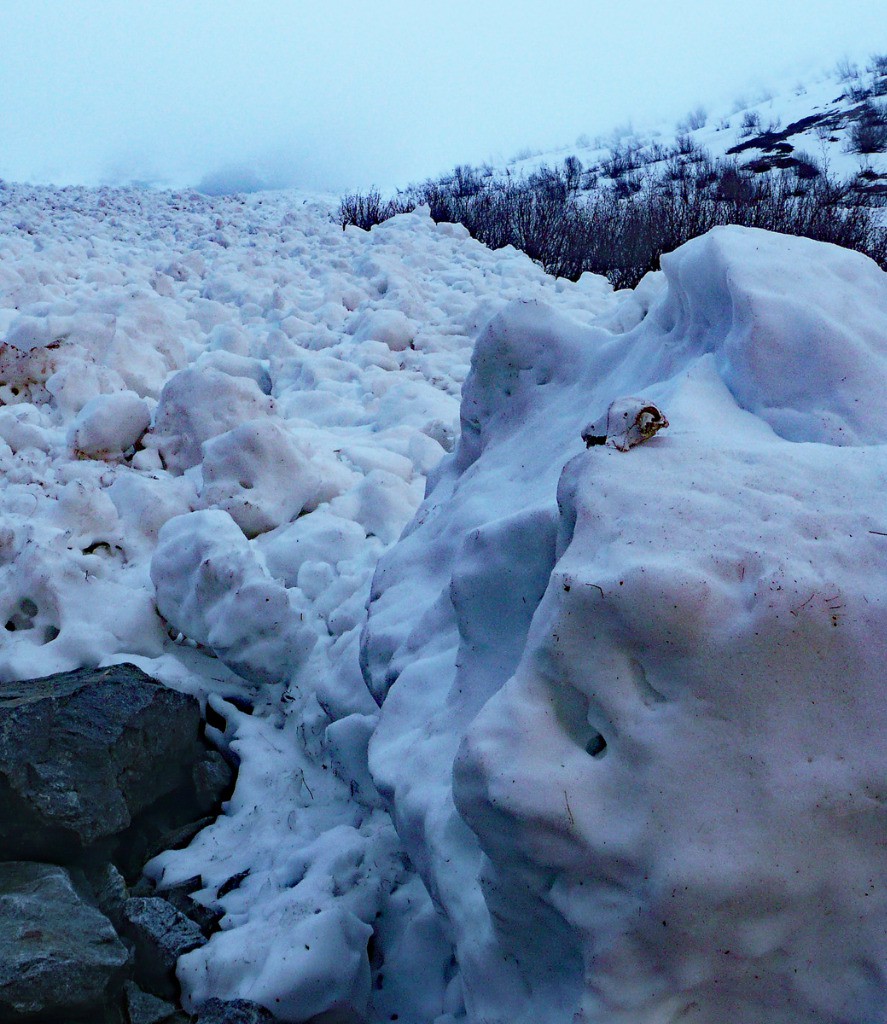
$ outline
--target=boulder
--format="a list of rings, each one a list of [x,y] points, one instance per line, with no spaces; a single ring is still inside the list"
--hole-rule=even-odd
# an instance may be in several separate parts
[[[219,930],[219,923],[224,915],[224,911],[218,907],[204,905],[193,898],[193,893],[203,888],[202,876],[196,875],[176,885],[162,888],[157,894],[170,903],[178,910],[195,922],[207,938]]]
[[[217,815],[222,801],[230,796],[234,787],[235,773],[222,754],[215,750],[207,750],[199,762],[194,765],[192,772],[192,779],[194,787],[196,809],[200,815]]]
[[[99,909],[108,917],[116,928],[120,928],[123,918],[123,909],[126,901],[131,895],[122,876],[113,863],[107,862],[86,865],[85,875]]]
[[[132,665],[124,664],[102,669],[83,669],[37,679],[0,684],[0,857],[51,860],[67,864],[77,859],[85,847],[126,830],[135,816],[163,796],[190,782],[192,767],[204,752],[199,738],[200,710],[196,698],[168,688]]]
[[[82,899],[69,872],[61,866],[20,861],[0,863],[0,1020],[5,1022],[60,1021],[91,1015],[99,1020],[109,1002],[117,996],[129,966],[129,955],[106,916]]]
[[[123,933],[134,943],[136,960],[136,978],[140,985],[151,993],[164,998],[177,998],[178,984],[175,977],[176,964],[179,957],[204,944],[206,940],[197,924],[183,914],[167,901],[159,897],[132,897],[124,905]]]
[[[203,1003],[199,1008],[195,1024],[274,1024],[277,1020],[269,1010],[259,1004],[246,1000],[240,999],[229,1001],[213,998]]]
[[[126,991],[126,1006],[129,1024],[169,1024],[180,1019],[189,1019],[182,1015],[175,1005],[142,990],[134,982],[127,982],[125,987]]]

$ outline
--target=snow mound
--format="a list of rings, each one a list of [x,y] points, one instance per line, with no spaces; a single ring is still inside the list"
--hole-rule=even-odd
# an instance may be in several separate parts
[[[667,299],[652,311],[651,320],[670,343],[669,359],[675,367],[695,353],[713,352],[720,376],[742,406],[765,420],[783,438],[843,445],[880,443],[887,439],[882,400],[875,398],[887,385],[887,353],[883,331],[887,302],[884,273],[873,261],[856,252],[802,238],[791,238],[753,229],[719,228],[663,257],[662,265],[669,288]]]
[[[256,999],[282,1020],[551,1022],[712,1020],[868,1022],[883,1017],[883,914],[877,832],[884,790],[883,713],[875,694],[884,602],[881,581],[884,277],[852,253],[754,232],[718,231],[685,247],[630,294],[613,292],[602,278],[556,282],[514,249],[492,252],[421,209],[364,232],[333,224],[330,205],[293,193],[214,197],[134,190],[36,189],[4,184],[0,226],[0,672],[8,680],[128,660],[211,708],[206,734],[240,770],[225,812],[184,849],[167,851],[146,867],[160,890],[200,877],[194,898],[221,913],[220,930],[177,965],[185,1005],[195,1012],[208,997]],[[589,424],[614,436],[586,449]]]
[[[236,673],[255,683],[286,681],[307,658],[315,642],[315,635],[304,623],[306,609],[296,590],[288,590],[268,575],[238,526],[227,513],[219,509],[191,513],[172,519],[161,528],[151,566],[151,577],[155,587],[158,612],[190,639],[208,647]]]
[[[151,413],[146,401],[132,391],[125,390],[109,395],[100,395],[89,400],[74,419],[68,433],[69,443],[76,453],[92,458],[105,458],[120,457],[129,449],[134,447],[150,425]]]
[[[245,420],[252,420],[262,413],[270,413],[273,409],[273,400],[266,396],[255,381],[239,374],[233,375],[211,367],[199,369],[195,367],[183,370],[172,377],[164,387],[157,407],[150,440],[159,452],[164,466],[177,473],[200,464],[202,457],[202,444],[234,428]]]
[[[391,805],[401,840],[446,919],[457,951],[469,1020],[649,1024],[677,1021],[868,1022],[886,1012],[884,797],[887,775],[882,639],[887,629],[887,580],[880,571],[887,528],[883,510],[887,277],[865,258],[826,245],[726,227],[690,243],[664,261],[665,278],[638,324],[619,336],[565,319],[539,303],[514,303],[494,318],[478,340],[462,398],[462,433],[454,453],[434,473],[416,518],[376,568],[361,655],[362,671],[383,709],[369,748],[375,786]],[[627,394],[642,394],[668,417],[669,429],[630,450],[581,443],[582,429]]]
[[[218,508],[228,512],[247,537],[253,537],[287,523],[301,513],[317,506],[320,486],[316,471],[290,434],[273,420],[251,420],[205,442],[203,449],[201,503],[207,508]]]

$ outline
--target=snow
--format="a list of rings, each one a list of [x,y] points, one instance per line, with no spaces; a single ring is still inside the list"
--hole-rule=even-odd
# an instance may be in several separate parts
[[[853,116],[863,101],[858,97],[869,92],[868,101],[883,107],[883,82],[869,65],[858,66],[850,79],[844,75],[855,67],[842,68],[840,61],[799,81],[795,78],[769,81],[768,86],[736,97],[732,104],[717,109],[701,107],[676,124],[627,124],[593,140],[581,135],[575,144],[510,161],[510,173],[530,174],[542,167],[561,165],[569,157],[577,158],[586,170],[596,169],[606,177],[605,166],[615,153],[633,151],[641,164],[652,164],[655,171],[663,169],[661,148],[691,144],[718,159],[737,159],[742,166],[762,157],[774,157],[778,151],[767,148],[775,140],[766,138],[767,133],[786,133],[783,142],[795,158],[814,162],[830,175],[844,182],[863,173],[882,183],[887,172],[887,153],[858,154],[852,143]]]
[[[151,423],[151,411],[147,402],[133,391],[125,390],[111,394],[102,394],[90,399],[73,419],[68,434],[68,441],[74,451],[86,457],[110,459],[124,454],[139,442]]]
[[[451,924],[470,1020],[644,1022],[684,1020],[868,1021],[885,1011],[883,809],[886,715],[882,695],[887,586],[877,572],[886,530],[878,499],[887,468],[875,409],[883,409],[887,279],[870,261],[835,247],[723,227],[687,244],[664,261],[664,284],[644,320],[623,335],[577,325],[536,301],[511,304],[481,333],[463,393],[462,434],[454,456],[443,463],[409,531],[378,563],[365,638],[364,664],[382,710],[370,747],[370,771],[394,809],[399,835]],[[634,448],[598,444],[583,451],[581,428],[639,391],[668,417],[670,428]]]
[[[222,815],[182,850],[164,852],[147,867],[161,890],[200,875],[197,900],[222,910],[221,930],[177,966],[187,1008],[213,997],[255,999],[284,1020],[593,1024],[739,1020],[864,1024],[887,1007],[883,935],[885,720],[881,691],[885,620],[883,491],[887,306],[885,275],[860,254],[745,229],[718,229],[675,252],[632,293],[614,293],[601,277],[556,282],[513,248],[493,253],[421,209],[364,232],[335,225],[329,201],[293,193],[232,197],[104,189],[37,189],[4,184],[0,209],[0,618],[5,624],[0,673],[10,679],[129,660],[209,708],[208,738],[240,766],[236,788]],[[655,434],[636,418],[649,406],[669,423]],[[613,440],[586,449],[590,423]]]
[[[212,996],[258,999],[285,1021],[334,1012],[425,1024],[462,1012],[461,980],[449,938],[368,771],[367,747],[380,712],[361,676],[359,645],[372,574],[379,555],[393,544],[423,498],[426,476],[456,443],[461,388],[477,329],[509,301],[527,294],[542,298],[584,323],[619,303],[600,278],[574,286],[550,279],[518,251],[491,253],[454,225],[435,226],[424,210],[366,233],[336,226],[330,201],[291,193],[211,199],[194,194],[100,189],[38,189],[3,184],[0,211],[0,553],[0,621],[6,624],[0,658],[3,678],[23,678],[82,666],[132,661],[170,685],[199,695],[227,725],[206,732],[240,767],[237,788],[222,817],[184,850],[164,854],[149,869],[162,887],[201,874],[199,899],[223,909],[222,931],[179,965],[187,1006]]]

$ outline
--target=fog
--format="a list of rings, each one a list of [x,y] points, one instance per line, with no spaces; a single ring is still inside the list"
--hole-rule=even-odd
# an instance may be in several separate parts
[[[451,0],[445,5],[337,0],[321,5],[294,0],[264,0],[256,4],[211,0],[3,0],[0,10],[0,177],[34,182],[199,185],[208,190],[294,186],[335,191],[374,184],[388,188],[448,169],[458,162],[504,161],[525,147],[540,149],[572,144],[579,135],[596,136],[628,122],[642,128],[677,119],[699,103],[718,110],[737,96],[811,76],[845,56],[858,60],[887,46],[883,0],[856,0],[851,6],[829,0],[745,0],[741,7],[702,0],[638,0],[634,3],[500,0]]]

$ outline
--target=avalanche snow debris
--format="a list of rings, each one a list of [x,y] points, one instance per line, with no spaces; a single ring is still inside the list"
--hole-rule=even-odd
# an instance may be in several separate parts
[[[555,282],[515,250],[493,254],[452,225],[435,225],[423,210],[369,234],[333,224],[331,202],[290,193],[243,198],[111,189],[47,189],[4,184],[0,221],[0,618],[5,625],[0,674],[8,680],[130,660],[174,688],[194,694],[223,716],[224,728],[206,728],[239,768],[238,785],[222,817],[184,849],[163,854],[151,867],[165,890],[199,876],[195,899],[222,922],[222,931],[180,961],[179,976],[189,1008],[214,999],[259,1001],[283,1021],[329,1013],[424,1024],[462,1011],[461,983],[450,939],[411,864],[368,770],[366,748],[379,711],[360,674],[359,641],[374,563],[416,511],[428,474],[455,442],[460,394],[476,330],[510,300],[535,295],[585,323],[618,304],[603,280],[581,287]],[[242,886],[224,891],[223,882],[240,875]]]
[[[469,1020],[530,1023],[762,1020],[775,1024],[873,1021],[887,1009],[884,800],[887,783],[887,717],[883,697],[887,580],[883,572],[884,393],[887,346],[887,277],[866,258],[828,245],[725,227],[689,243],[664,260],[664,283],[643,321],[621,336],[577,325],[538,303],[512,304],[493,319],[478,341],[463,392],[461,439],[435,473],[415,520],[377,567],[362,654],[364,672],[382,711],[368,750],[374,782],[392,808],[401,841],[447,919],[460,965]],[[668,408],[673,427],[625,457],[609,446],[581,450],[578,431],[587,416],[628,391]]]
[[[127,661],[206,703],[214,722],[206,729],[240,771],[223,814],[184,849],[161,853],[148,868],[164,891],[185,885],[221,929],[177,964],[189,1010],[215,999],[265,1006],[284,1022],[310,1018],[450,1024],[460,1019],[555,1024],[741,1019],[858,1024],[883,1016],[885,724],[881,697],[885,596],[882,565],[887,299],[883,274],[861,256],[802,240],[724,228],[684,246],[631,294],[614,294],[600,278],[555,282],[514,249],[493,253],[421,209],[365,232],[332,224],[331,203],[290,193],[221,197],[130,190],[5,187],[0,216],[0,618],[6,626],[0,669],[5,680]],[[608,446],[585,451],[580,432],[622,394],[668,410],[671,428],[625,456]]]

